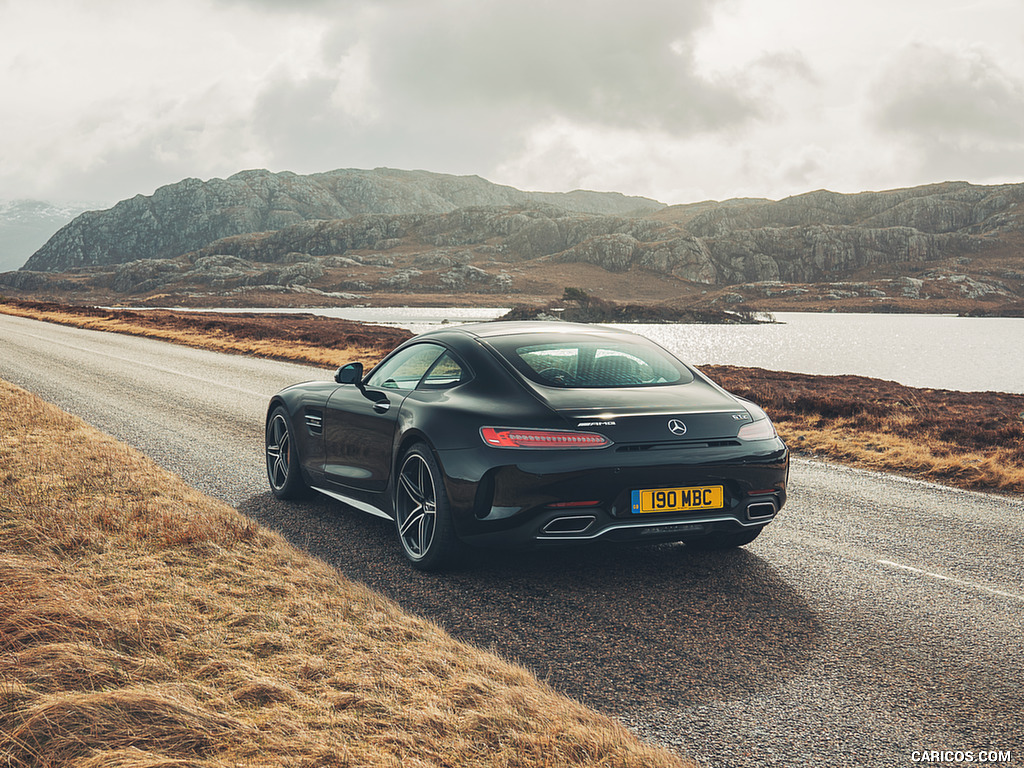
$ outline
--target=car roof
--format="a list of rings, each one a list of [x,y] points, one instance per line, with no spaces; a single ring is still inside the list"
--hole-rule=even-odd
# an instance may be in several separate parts
[[[491,337],[525,334],[535,334],[542,333],[599,336],[615,335],[636,336],[631,332],[605,326],[557,321],[493,321],[490,322],[473,323],[431,331],[422,336],[426,336],[454,332],[485,339]]]

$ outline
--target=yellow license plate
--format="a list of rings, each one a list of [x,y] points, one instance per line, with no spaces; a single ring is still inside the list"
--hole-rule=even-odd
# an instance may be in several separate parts
[[[632,491],[632,513],[680,512],[686,511],[720,509],[724,507],[724,486],[707,486],[702,487],[650,489],[636,490]]]

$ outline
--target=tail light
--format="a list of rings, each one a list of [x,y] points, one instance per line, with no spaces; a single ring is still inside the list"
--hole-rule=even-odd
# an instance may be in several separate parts
[[[775,437],[777,433],[770,419],[765,418],[745,425],[739,429],[737,436],[741,439],[746,440],[757,440],[770,439]]]
[[[483,427],[480,431],[483,441],[489,446],[503,448],[544,449],[552,448],[561,449],[602,448],[612,444],[611,440],[600,434],[591,432],[522,428]]]

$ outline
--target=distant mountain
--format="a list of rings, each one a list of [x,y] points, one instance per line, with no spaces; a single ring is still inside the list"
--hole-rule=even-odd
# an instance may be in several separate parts
[[[64,225],[89,207],[84,204],[55,205],[37,200],[22,200],[0,201],[0,272],[19,268]]]
[[[564,212],[599,214],[651,213],[666,206],[658,201],[614,193],[579,191],[567,193],[524,192],[511,187],[497,185],[476,176],[454,176],[423,171],[381,170],[339,170],[306,176],[260,170],[245,171],[224,179],[188,179],[159,189],[151,196],[138,196],[121,202],[109,210],[84,213],[58,232],[25,263],[25,270],[48,272],[122,263],[140,259],[173,258],[225,237],[276,230],[305,221],[346,219],[362,214],[444,214],[466,206],[552,206]]]
[[[896,265],[921,264],[973,256],[1001,248],[1020,257],[1018,246],[1024,239],[1024,184],[988,187],[953,183],[893,191],[847,195],[818,191],[778,201],[742,200],[668,207],[629,216],[573,212],[551,206],[473,206],[442,213],[404,214],[367,214],[344,218],[299,221],[262,232],[223,238],[190,253],[188,263],[210,265],[210,257],[233,257],[254,264],[310,264],[325,259],[339,267],[338,258],[376,259],[378,267],[420,269],[431,264],[500,262],[528,273],[549,265],[583,264],[620,274],[640,270],[707,286],[725,286],[768,281],[811,283],[843,280],[859,270]],[[138,264],[139,273],[151,282],[154,265]],[[428,285],[422,277],[411,281],[409,291]],[[286,285],[292,271],[285,270],[275,284]]]
[[[519,297],[549,300],[571,285],[604,299],[710,307],[884,311],[1024,312],[1024,184],[982,186],[953,182],[886,191],[843,194],[820,190],[776,201],[750,198],[669,206],[644,198],[597,192],[549,193],[524,192],[471,177],[381,169],[370,171],[346,170],[308,176],[254,170],[207,182],[190,179],[120,203],[109,210],[83,214],[60,230],[17,272],[0,273],[0,287],[29,294],[86,301],[258,306],[295,303],[440,301],[510,302]]]

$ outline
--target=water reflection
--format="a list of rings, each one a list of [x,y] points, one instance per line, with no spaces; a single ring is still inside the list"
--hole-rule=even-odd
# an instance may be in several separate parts
[[[696,364],[736,364],[815,374],[855,374],[896,381],[911,386],[973,391],[1024,392],[1024,318],[967,318],[933,315],[887,315],[824,313],[775,313],[780,325],[748,326],[633,326],[633,330],[658,341],[681,357]]]
[[[778,324],[747,326],[674,324],[618,326],[649,337],[695,365],[730,364],[823,375],[854,374],[895,381],[910,386],[967,391],[995,391],[1024,393],[1024,318],[966,318],[944,315],[910,315],[826,313],[775,313]],[[396,308],[335,308],[280,310],[230,310],[235,311],[293,311],[403,327],[417,333],[437,328],[442,322],[457,323],[490,320],[506,312],[506,308]]]
[[[957,316],[819,313],[775,313],[778,324],[758,325],[635,324],[618,326],[649,337],[695,365],[728,364],[824,375],[854,374],[895,381],[910,386],[967,391],[995,391],[1024,393],[1024,318],[962,318]],[[428,322],[404,322],[398,315],[411,310],[390,310],[393,321],[418,333],[437,326]],[[459,322],[454,314],[449,321]]]

